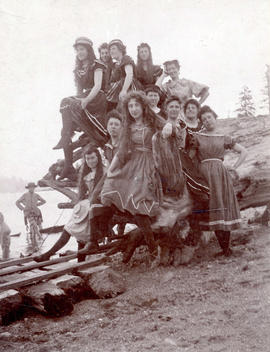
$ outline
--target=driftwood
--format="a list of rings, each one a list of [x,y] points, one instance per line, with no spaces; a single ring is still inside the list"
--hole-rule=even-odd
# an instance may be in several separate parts
[[[64,225],[56,225],[58,226],[47,227],[49,228],[44,228],[40,230],[40,233],[53,234],[58,233],[63,231]]]
[[[64,315],[71,313],[73,311],[73,307],[72,300],[66,295],[64,291],[51,282],[46,282],[40,284],[34,285],[26,288],[20,289],[20,294],[23,296],[25,304],[34,307],[40,311],[49,315],[58,317]]]
[[[8,290],[0,293],[0,325],[6,325],[20,318],[23,314],[22,305],[23,300],[21,295],[20,295],[18,291],[14,290]]]

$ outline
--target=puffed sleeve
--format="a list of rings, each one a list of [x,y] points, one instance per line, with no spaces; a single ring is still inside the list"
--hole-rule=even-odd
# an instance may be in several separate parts
[[[227,149],[232,149],[234,146],[236,142],[235,141],[231,136],[226,135],[225,137],[224,135],[224,148]]]
[[[124,66],[123,67],[127,65],[132,65],[134,69],[135,65],[133,60],[130,56],[126,55],[122,58],[122,60],[120,66]]]
[[[194,96],[199,97],[203,91],[207,89],[208,91],[209,87],[203,84],[198,83],[194,81],[189,80],[189,85],[193,95],[196,95]]]
[[[99,60],[95,60],[93,66],[93,70],[100,69],[102,69],[104,72],[106,69],[106,65]]]

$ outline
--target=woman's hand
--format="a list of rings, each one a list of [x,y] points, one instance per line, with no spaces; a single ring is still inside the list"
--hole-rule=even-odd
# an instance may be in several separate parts
[[[163,126],[162,135],[163,138],[167,138],[171,136],[172,134],[172,124],[170,123],[166,123],[164,127]]]

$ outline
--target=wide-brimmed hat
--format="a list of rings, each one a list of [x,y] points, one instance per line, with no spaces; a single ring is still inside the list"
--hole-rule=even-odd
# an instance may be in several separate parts
[[[29,188],[36,188],[37,186],[34,182],[30,182],[24,187],[28,189]]]
[[[90,203],[88,199],[86,199],[81,201],[77,204],[75,206],[73,209],[72,216],[71,216],[74,223],[79,223],[83,221],[88,215],[90,206]]]
[[[89,38],[85,37],[80,37],[76,39],[74,44],[73,47],[76,48],[76,46],[80,44],[83,45],[88,45],[92,47],[93,45],[93,43]]]

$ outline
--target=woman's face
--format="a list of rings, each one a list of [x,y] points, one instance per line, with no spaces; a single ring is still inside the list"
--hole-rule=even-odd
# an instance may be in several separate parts
[[[110,49],[110,56],[114,59],[119,59],[122,54],[121,50],[119,49],[117,45],[111,45],[109,51]]]
[[[206,130],[211,131],[213,131],[215,129],[216,125],[216,119],[212,112],[207,112],[203,114],[202,113],[201,119],[204,126]]]
[[[143,47],[139,49],[139,56],[142,61],[147,61],[149,59],[150,53],[148,48],[147,47]]]
[[[188,103],[185,114],[188,119],[193,120],[197,119],[198,110],[196,105],[191,103],[189,105]]]
[[[100,50],[100,59],[105,63],[107,63],[109,61],[110,57],[109,50],[106,48],[104,48]]]
[[[168,119],[173,120],[171,121],[176,121],[178,118],[180,113],[181,107],[178,101],[174,100],[175,101],[172,101],[168,104],[166,110],[167,108],[167,115]]]
[[[177,78],[178,78],[180,70],[179,70],[175,64],[167,64],[165,68],[167,73],[172,79]]]
[[[88,53],[87,48],[83,45],[78,44],[76,47],[77,57],[80,61],[86,60],[88,57]]]
[[[143,109],[141,103],[136,100],[137,99],[132,98],[128,103],[128,110],[132,118],[135,120],[142,118],[143,114]]]
[[[113,137],[119,137],[122,129],[122,124],[119,119],[112,117],[110,117],[107,124],[107,130],[110,136]]]
[[[149,91],[147,94],[147,96],[149,100],[150,105],[152,108],[157,106],[159,102],[160,98],[159,94],[158,93]]]
[[[85,157],[85,161],[87,165],[90,169],[95,169],[97,166],[98,162],[98,158],[95,152],[90,153],[92,154],[86,154]]]

